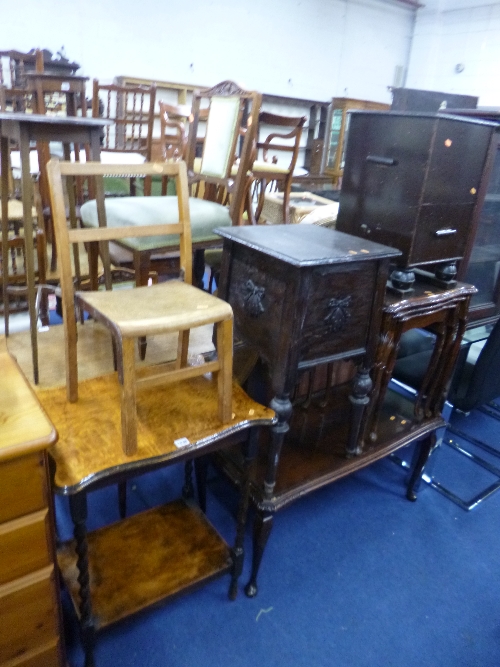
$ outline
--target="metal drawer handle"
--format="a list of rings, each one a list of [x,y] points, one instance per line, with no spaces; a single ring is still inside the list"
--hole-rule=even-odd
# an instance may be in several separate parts
[[[452,235],[458,232],[457,231],[456,229],[446,228],[445,229],[441,229],[436,231],[435,234],[437,236],[443,236]]]
[[[399,163],[396,159],[373,155],[366,155],[366,161],[385,166],[395,166]]]

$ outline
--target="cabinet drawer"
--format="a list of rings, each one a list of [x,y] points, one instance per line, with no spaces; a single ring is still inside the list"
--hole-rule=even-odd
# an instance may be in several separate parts
[[[8,461],[0,464],[0,524],[44,508],[47,504],[45,494],[45,482],[44,453],[40,452]]]
[[[29,655],[37,649],[47,646],[54,642],[57,637],[57,612],[53,576],[53,568],[47,568],[43,574],[44,578],[23,588],[0,596],[1,621],[0,626],[0,663],[18,660],[25,654]]]
[[[44,509],[36,513],[0,525],[0,585],[41,569],[50,564],[50,559],[47,542],[48,509]]]

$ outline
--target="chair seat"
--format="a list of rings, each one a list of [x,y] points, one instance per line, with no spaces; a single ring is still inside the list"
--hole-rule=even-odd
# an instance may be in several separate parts
[[[23,205],[21,201],[15,200],[13,199],[8,201],[8,220],[14,222],[22,222],[24,218],[23,217]],[[32,217],[35,218],[37,214],[35,207],[32,207]],[[0,221],[1,219],[1,210],[0,212]]]
[[[107,222],[108,227],[133,226],[141,226],[165,223],[172,224],[178,222],[178,209],[177,196],[159,196],[143,197],[139,196],[106,199],[105,203]],[[218,240],[220,237],[212,231],[218,227],[232,226],[228,208],[217,203],[195,198],[190,198],[189,203],[192,237],[192,242],[197,243]],[[179,237],[175,235],[123,239],[119,242],[132,250],[139,251],[156,250],[162,248],[176,247],[179,243]],[[96,204],[94,199],[81,206],[81,218],[83,226],[92,227],[98,227],[98,222]]]
[[[127,290],[119,290],[92,292],[78,292],[76,296],[78,300],[88,305],[119,330],[122,336],[135,337],[181,331],[218,321],[232,319],[232,310],[229,304],[199,289],[181,281],[174,280],[155,285]]]
[[[256,175],[262,172],[265,174],[269,173],[270,174],[288,175],[290,172],[290,168],[281,166],[280,165],[263,161],[259,161],[255,160],[252,166],[252,172]]]

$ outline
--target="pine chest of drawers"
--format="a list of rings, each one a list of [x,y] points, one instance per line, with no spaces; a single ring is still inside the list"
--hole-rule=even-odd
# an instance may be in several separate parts
[[[17,365],[7,351],[4,337],[0,341],[0,667],[60,667],[64,664],[61,631],[61,617],[54,554],[54,537],[53,518],[49,489],[46,448],[56,440],[56,432],[40,406]]]

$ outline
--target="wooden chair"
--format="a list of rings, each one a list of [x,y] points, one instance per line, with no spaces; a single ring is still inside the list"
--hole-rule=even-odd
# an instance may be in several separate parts
[[[213,231],[218,227],[242,224],[245,200],[251,180],[250,170],[253,144],[262,97],[259,93],[243,91],[233,82],[224,82],[211,89],[196,92],[194,96],[186,155],[188,168],[188,175],[193,195],[199,183],[205,187],[200,197],[189,197],[193,249],[199,250],[195,267],[195,275],[198,286],[202,284],[204,268],[202,252],[206,248],[221,245],[220,237]],[[137,285],[147,284],[152,256],[170,252],[178,252],[178,241],[174,238],[143,237],[136,234],[137,238],[119,239],[118,244],[124,251],[117,259],[119,264],[132,265],[136,272]],[[106,201],[106,212],[109,226],[126,224],[141,227],[161,218],[164,205],[164,196],[137,197],[131,208],[124,197]],[[83,225],[95,225],[96,215],[95,204],[88,202],[82,206],[81,213]],[[195,172],[195,161],[199,144],[199,127],[207,118],[202,157]],[[239,130],[244,117],[249,129],[243,140],[241,150],[237,151],[240,137]],[[239,161],[234,174],[234,156],[238,151]],[[203,100],[209,105],[206,112],[201,106]]]
[[[231,420],[232,336],[232,310],[228,304],[190,285],[192,269],[190,217],[186,168],[183,162],[161,164],[148,162],[143,165],[107,165],[91,162],[80,164],[51,160],[47,166],[49,184],[57,238],[60,250],[60,268],[66,347],[67,381],[67,398],[71,403],[78,400],[77,358],[75,306],[87,311],[111,331],[116,351],[119,379],[121,387],[122,440],[124,453],[134,455],[137,445],[136,389],[145,386],[150,387],[212,372],[218,372],[219,418],[224,423]],[[73,243],[88,243],[92,250],[91,256],[96,257],[96,246],[100,243],[102,256],[106,257],[106,241],[117,238],[154,236],[175,234],[180,251],[181,280],[127,290],[74,292],[69,246]],[[175,178],[177,196],[163,197],[165,208],[162,218],[142,227],[116,225],[107,227],[108,217],[104,198],[103,175],[150,176],[156,174]],[[95,177],[94,187],[97,196],[94,205],[97,215],[95,224],[84,229],[68,229],[62,179],[68,177],[82,176]],[[135,366],[134,342],[138,337],[179,331],[177,360],[172,364],[164,364],[144,369],[139,373]],[[216,325],[217,359],[200,366],[187,366],[189,329],[211,323]],[[131,207],[134,200],[149,199],[138,197],[128,202]]]
[[[283,224],[289,224],[289,200],[294,169],[297,161],[302,131],[307,117],[288,117],[261,111],[259,117],[259,134],[265,129],[276,128],[262,141],[258,140],[256,144],[257,154],[252,166],[254,185],[252,189],[252,199],[256,200],[255,223],[258,222],[262,211],[266,190],[270,183],[274,184],[277,190],[283,191]],[[285,153],[291,157],[284,162],[279,160],[278,155]],[[291,128],[290,132],[283,134],[283,128]]]
[[[152,158],[152,140],[154,121],[156,94],[156,86],[137,86],[101,85],[96,78],[93,83],[92,116],[96,118],[102,117],[114,121],[103,132],[101,148],[101,161],[105,164],[121,164],[125,163],[140,164],[144,162],[150,162]],[[146,178],[144,185],[145,189],[144,194],[151,194],[151,178]],[[130,194],[135,195],[135,181],[131,178],[130,185]]]

